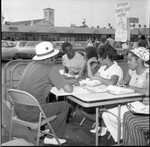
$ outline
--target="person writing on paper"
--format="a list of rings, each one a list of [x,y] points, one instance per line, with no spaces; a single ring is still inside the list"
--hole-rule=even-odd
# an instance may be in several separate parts
[[[98,58],[97,51],[96,47],[90,46],[88,47],[86,47],[85,50],[85,56],[84,54],[85,58],[85,62],[82,67],[79,73],[78,78],[79,79],[86,78],[84,77],[89,77],[89,72],[87,67],[87,63],[89,59],[94,58],[92,57],[96,58],[97,61],[95,63],[95,61],[90,63],[91,68],[94,74],[95,73],[96,73],[100,67],[100,65],[98,61]]]
[[[98,55],[98,60],[100,64],[101,65],[99,71],[94,74],[92,69],[91,67],[91,63],[93,62],[97,62],[97,59],[94,57],[88,60],[87,65],[88,69],[88,73],[89,77],[93,80],[97,80],[101,81],[104,85],[115,85],[123,79],[123,73],[122,68],[118,65],[116,61],[114,61],[114,57],[116,56],[116,51],[112,46],[108,44],[100,45],[97,51]]]
[[[149,67],[145,66],[144,62],[149,60],[149,50],[143,47],[140,47],[132,49],[128,52],[128,56],[127,54],[129,69],[127,74],[124,78],[124,83],[126,86],[126,87],[134,90],[139,93],[143,94],[148,97],[149,97]],[[104,112],[102,115],[104,122],[111,134],[115,142],[117,141],[117,119],[114,115],[118,116],[118,109],[116,106],[115,108],[109,109],[107,110],[112,113],[113,113],[113,115],[107,112]],[[125,112],[129,111],[126,105],[122,105],[124,106],[121,106],[121,139],[122,137],[122,126],[123,116]],[[145,98],[144,101],[149,101],[149,98]]]
[[[33,95],[38,101],[46,115],[48,117],[55,115],[57,115],[57,117],[51,124],[55,132],[58,137],[62,137],[64,135],[66,126],[66,120],[69,108],[69,104],[65,101],[60,101],[52,103],[46,103],[46,100],[50,92],[50,89],[54,86],[58,89],[62,89],[67,92],[72,92],[73,90],[73,86],[66,81],[60,74],[58,69],[55,66],[55,57],[59,52],[59,50],[53,48],[53,44],[50,42],[42,42],[38,44],[37,44],[35,48],[36,54],[32,59],[33,61],[27,65],[22,76],[18,86],[18,89],[25,91]],[[39,111],[39,110],[35,108],[33,110],[31,107],[27,107],[18,105],[18,107],[15,111],[18,117],[22,118],[21,119],[33,122],[38,121]]]
[[[63,63],[65,73],[69,73],[70,74],[75,75],[79,74],[80,71],[82,66],[83,66],[84,62],[84,56],[83,56],[79,53],[74,51],[71,43],[67,42],[64,42],[62,45],[62,50],[64,51],[65,55],[62,56],[62,65]]]

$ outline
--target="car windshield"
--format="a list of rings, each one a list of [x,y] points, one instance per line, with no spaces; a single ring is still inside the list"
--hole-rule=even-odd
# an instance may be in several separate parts
[[[86,44],[84,43],[74,43],[74,46],[77,47],[82,47]]]
[[[10,47],[15,47],[17,45],[15,43],[9,42],[8,43]]]
[[[2,42],[2,47],[8,47],[8,44],[6,42]]]
[[[30,42],[25,45],[27,46],[34,46],[38,44],[39,43],[41,42]]]
[[[20,47],[24,47],[27,43],[28,42],[20,42],[19,45]]]

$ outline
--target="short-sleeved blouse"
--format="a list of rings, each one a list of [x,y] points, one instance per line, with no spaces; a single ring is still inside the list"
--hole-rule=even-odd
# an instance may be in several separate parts
[[[145,88],[146,86],[146,76],[149,72],[149,68],[146,68],[146,69],[142,74],[138,75],[134,69],[134,71],[130,69],[129,70],[129,74],[131,77],[131,81],[130,79],[129,86],[131,86],[141,88]]]
[[[112,75],[117,75],[119,77],[118,82],[122,80],[123,78],[123,73],[122,68],[118,65],[116,61],[114,61],[114,64],[110,67],[107,69],[106,70],[106,65],[99,67],[101,68],[97,71],[99,72],[101,77],[108,79],[110,79]]]

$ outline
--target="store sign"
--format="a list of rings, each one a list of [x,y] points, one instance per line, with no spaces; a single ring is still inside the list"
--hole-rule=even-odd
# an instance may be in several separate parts
[[[131,17],[130,18],[130,23],[139,23],[139,18]]]
[[[116,4],[115,11],[115,21],[116,25],[115,30],[115,41],[117,41],[126,42],[128,38],[128,33],[130,33],[128,28],[127,19],[128,18],[130,17],[130,1],[122,1],[124,2],[119,2]]]
[[[55,28],[50,28],[49,31],[50,33],[54,33],[57,32]]]
[[[67,31],[65,32],[69,33],[73,33],[74,32],[73,29],[67,29]]]
[[[18,28],[16,27],[9,27],[9,31],[13,31],[14,32],[18,31]]]
[[[32,28],[31,29],[30,27],[29,32],[36,32],[36,29]]]

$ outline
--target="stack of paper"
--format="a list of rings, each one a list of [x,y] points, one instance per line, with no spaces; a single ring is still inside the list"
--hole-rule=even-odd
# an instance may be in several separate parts
[[[84,79],[86,80],[82,80],[78,83],[80,83],[80,85],[85,86],[96,86],[102,84],[101,81],[97,80],[92,80],[88,78]]]
[[[61,75],[65,76],[69,78],[76,78],[77,80],[78,75],[74,75],[69,73],[64,73],[66,72],[62,69],[59,70],[59,71]]]
[[[138,101],[134,101],[136,102],[128,103],[127,105],[130,110],[136,113],[147,114],[149,114],[149,105],[144,105],[142,102]]]
[[[132,89],[122,87],[111,85],[110,84],[107,88],[107,91],[113,94],[124,94],[133,93],[136,92]]]
[[[93,86],[95,87],[89,86],[82,86],[82,87],[90,92],[106,92],[107,91],[106,86],[102,85],[98,85],[100,86]]]
[[[58,96],[61,96],[70,95],[74,93],[76,94],[76,93],[80,94],[89,93],[91,92],[79,86],[74,86],[73,91],[72,93],[65,92],[63,89],[58,90],[56,87],[52,87],[51,91],[50,89],[51,93],[52,93]]]

